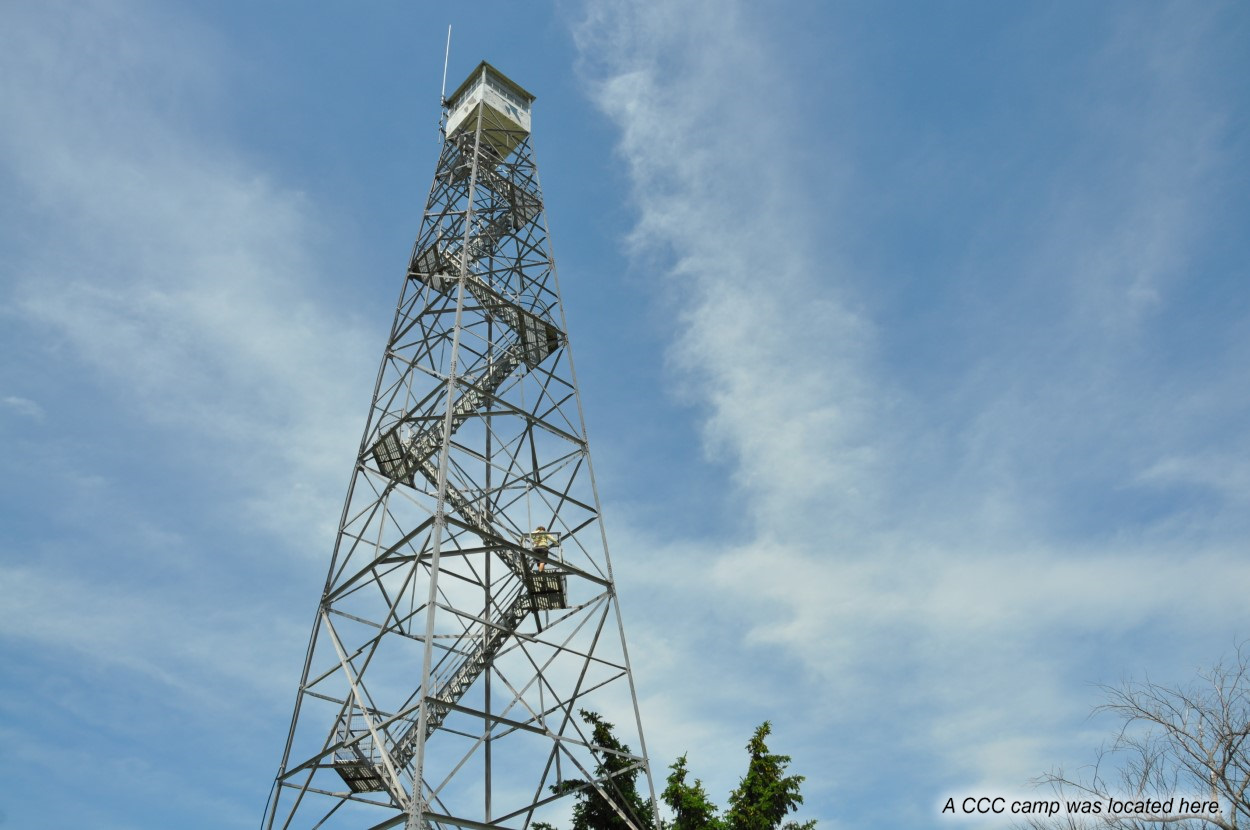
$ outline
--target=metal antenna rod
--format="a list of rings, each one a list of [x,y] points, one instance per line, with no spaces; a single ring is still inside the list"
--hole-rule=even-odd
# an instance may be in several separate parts
[[[446,103],[445,95],[447,71],[448,67],[451,33],[452,26],[449,23],[445,51],[445,56],[444,67],[440,97],[440,103]]]
[[[440,96],[439,140],[440,144],[445,140],[447,119],[448,115],[446,105],[447,103],[445,95],[447,71],[448,66],[451,34],[451,24],[449,24],[445,51],[444,68]]]

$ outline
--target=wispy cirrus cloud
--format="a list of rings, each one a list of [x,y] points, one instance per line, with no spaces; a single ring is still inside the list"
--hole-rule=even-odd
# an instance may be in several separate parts
[[[41,420],[44,416],[44,410],[37,402],[24,397],[9,395],[1,399],[0,402],[8,409],[22,416],[36,420]]]
[[[1211,501],[1141,488],[1148,481],[1194,475],[1167,459],[1201,449],[1208,441],[1183,415],[1213,396],[1223,416],[1245,412],[1246,394],[1229,386],[1240,371],[1223,355],[1219,377],[1188,377],[1155,339],[1166,319],[1203,310],[1185,308],[1187,286],[1227,163],[1225,111],[1234,104],[1203,85],[1212,72],[1201,49],[1213,37],[1211,18],[1161,10],[1166,28],[1153,15],[1122,14],[1093,54],[1076,55],[1070,73],[1091,80],[1060,116],[1067,132],[1086,142],[1058,155],[1058,167],[1041,170],[1032,162],[1029,133],[1008,132],[999,141],[1024,142],[981,159],[1002,190],[973,203],[943,168],[976,168],[960,140],[969,125],[897,143],[898,162],[930,177],[907,185],[944,189],[949,206],[923,220],[944,227],[963,222],[967,241],[955,255],[917,266],[907,283],[924,283],[945,319],[892,298],[891,274],[853,265],[850,250],[862,255],[864,243],[907,246],[909,240],[855,212],[870,183],[801,167],[815,152],[785,154],[805,125],[829,170],[850,168],[863,151],[849,114],[828,110],[856,81],[830,70],[818,97],[784,40],[793,35],[740,3],[592,3],[576,35],[594,101],[619,129],[618,150],[632,182],[638,221],[627,239],[636,256],[658,266],[664,299],[677,308],[670,350],[675,386],[701,411],[707,452],[727,459],[748,517],[746,539],[637,541],[664,575],[649,584],[668,599],[648,606],[668,622],[654,627],[687,639],[686,652],[704,649],[707,637],[733,637],[752,652],[700,654],[700,675],[746,676],[746,684],[790,690],[805,718],[833,725],[842,749],[891,767],[890,752],[902,746],[925,760],[910,782],[916,793],[947,777],[1017,785],[1073,748],[1058,728],[1080,718],[1102,673],[1173,665],[1176,655],[1158,645],[1164,631],[1170,641],[1219,646],[1246,625],[1235,589],[1215,589],[1201,605],[1177,605],[1177,583],[1202,573],[1226,587],[1246,584],[1235,517],[1211,515]],[[927,326],[945,337],[930,351],[905,352],[908,339],[876,321]],[[1207,479],[1235,498],[1245,462],[1230,459]],[[842,769],[857,788],[889,788],[865,768]],[[842,67],[854,67],[855,45],[831,36]],[[832,749],[809,746],[812,758],[841,769]]]
[[[749,511],[756,521],[767,523],[777,510],[819,492],[823,504],[838,504],[849,513],[863,503],[866,471],[876,460],[867,429],[879,406],[864,389],[860,367],[873,335],[870,321],[851,309],[841,294],[837,260],[817,262],[798,173],[779,149],[788,142],[783,80],[771,71],[756,41],[742,35],[748,13],[740,7],[692,3],[663,9],[647,4],[590,4],[588,18],[576,32],[596,101],[622,131],[618,150],[630,172],[639,214],[628,240],[636,255],[671,262],[661,285],[666,303],[677,309],[681,335],[670,354],[673,369],[707,414],[704,433],[708,453],[733,456],[735,480],[752,496]]]
[[[141,4],[9,9],[6,42],[1,102],[8,126],[0,143],[0,159],[29,207],[9,237],[12,266],[7,311],[36,341],[56,347],[83,370],[78,382],[98,384],[137,419],[185,450],[216,458],[248,482],[240,493],[254,522],[271,522],[277,531],[299,533],[313,525],[320,541],[327,538],[322,517],[335,511],[308,499],[337,501],[338,493],[307,491],[335,479],[360,413],[338,379],[367,375],[368,354],[376,344],[361,327],[333,312],[319,242],[328,221],[303,195],[272,180],[203,129],[211,111],[225,111],[219,65],[225,62],[218,39],[193,19],[163,19]]]
[[[135,771],[166,782],[161,764],[176,764],[186,802],[217,805],[205,814],[242,824],[240,800],[225,805],[210,780],[233,774],[265,781],[278,757],[285,706],[308,629],[276,610],[306,573],[289,568],[292,559],[323,563],[340,504],[344,467],[360,429],[360,391],[343,388],[342,377],[372,378],[376,338],[335,306],[332,267],[321,242],[332,219],[221,135],[231,112],[223,97],[232,57],[214,31],[180,10],[127,2],[8,5],[0,9],[0,148],[4,225],[3,342],[21,361],[5,368],[19,386],[4,401],[5,410],[33,416],[14,426],[5,459],[6,532],[0,542],[0,633],[19,693],[48,698],[34,709],[5,708],[6,735],[27,745],[74,726],[58,768],[85,773],[100,827],[129,811],[115,799],[143,799]],[[29,782],[54,758],[33,752],[21,759]],[[252,743],[275,726],[263,758]],[[53,823],[69,802],[42,808]]]

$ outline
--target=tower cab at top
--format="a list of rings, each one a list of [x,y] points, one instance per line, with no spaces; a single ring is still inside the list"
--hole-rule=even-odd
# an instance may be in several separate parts
[[[531,120],[531,107],[535,97],[484,60],[444,102],[448,114],[446,132],[449,139],[460,133],[470,137],[474,135],[480,122],[484,141],[500,160],[506,159],[515,147],[529,135]]]

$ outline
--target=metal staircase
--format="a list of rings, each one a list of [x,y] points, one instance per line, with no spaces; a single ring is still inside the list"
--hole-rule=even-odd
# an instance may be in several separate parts
[[[529,591],[523,588],[490,622],[483,622],[472,636],[478,645],[461,661],[453,665],[435,681],[435,691],[428,697],[429,705],[424,736],[428,737],[441,726],[451,708],[461,699],[529,614],[538,608]],[[350,722],[350,715],[344,714],[336,733],[343,746],[336,754],[333,766],[354,793],[386,790],[382,751],[366,728],[355,727]],[[395,737],[387,751],[394,769],[403,769],[410,763],[417,748],[418,722],[412,719],[403,721],[406,725]],[[563,586],[564,574],[544,574],[540,586],[558,579]]]
[[[305,655],[288,732],[263,821],[264,830],[487,830],[517,830],[562,820],[576,792],[563,785],[578,780],[606,797],[614,783],[603,770],[604,752],[577,713],[590,710],[613,715],[622,740],[639,751],[611,750],[613,756],[647,770],[645,744],[596,487],[530,134],[534,96],[483,61],[444,102],[441,148],[380,364]],[[622,827],[641,830],[650,822],[624,814]]]
[[[460,380],[459,394],[451,408],[451,434],[484,409],[494,394],[522,365],[533,370],[564,342],[560,331],[546,319],[501,295],[477,271],[478,259],[491,255],[500,239],[537,217],[542,204],[534,195],[500,177],[489,165],[478,165],[478,181],[507,199],[510,209],[469,240],[463,270],[465,288],[483,310],[513,333],[512,342],[491,352],[486,370],[471,380]],[[477,646],[431,685],[424,737],[433,734],[530,613],[566,607],[565,574],[557,569],[533,571],[524,555],[505,547],[496,551],[521,584],[514,598],[491,621],[482,621],[475,632],[466,634]],[[382,434],[368,452],[380,471],[398,483],[416,487],[416,473],[438,486],[438,466],[432,459],[441,446],[444,419],[408,413]],[[345,713],[336,733],[344,746],[335,756],[334,767],[353,792],[383,791],[385,786],[381,753],[387,751],[394,770],[404,769],[415,755],[419,730],[416,720],[395,721],[406,724],[387,748],[379,746],[368,731],[350,724],[350,714]],[[447,275],[460,272],[461,247],[435,243],[414,256],[407,276],[449,296],[460,280]],[[484,538],[505,538],[508,531],[497,528],[489,512],[474,505],[479,501],[445,481],[445,500],[460,517]],[[413,429],[419,423],[428,424],[424,430]]]

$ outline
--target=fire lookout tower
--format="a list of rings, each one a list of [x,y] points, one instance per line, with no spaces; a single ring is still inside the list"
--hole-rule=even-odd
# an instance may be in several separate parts
[[[318,605],[285,749],[264,819],[264,828],[449,828],[526,830],[535,820],[563,824],[576,792],[607,798],[628,825],[642,830],[649,818],[635,814],[620,793],[622,783],[637,775],[654,794],[600,510],[530,137],[532,95],[484,61],[446,101],[444,140],[425,211],[404,279],[343,511],[325,588]],[[578,711],[595,711],[614,721],[630,753],[599,746]]]

